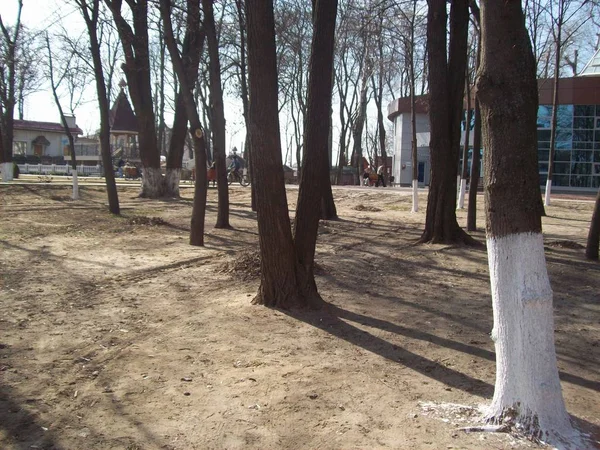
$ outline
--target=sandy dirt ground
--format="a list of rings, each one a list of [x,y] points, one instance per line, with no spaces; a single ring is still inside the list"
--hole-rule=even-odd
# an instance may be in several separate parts
[[[509,433],[463,432],[460,428],[480,423],[480,409],[492,398],[495,373],[491,301],[485,249],[437,245],[413,246],[424,225],[425,193],[421,197],[422,212],[411,214],[409,193],[390,189],[335,189],[334,195],[341,220],[321,222],[316,259],[319,265],[318,286],[329,307],[317,312],[283,312],[249,304],[258,287],[257,232],[255,217],[249,206],[249,188],[230,188],[232,230],[213,229],[216,215],[216,189],[209,189],[206,248],[188,246],[192,188],[183,188],[181,200],[164,201],[137,199],[137,187],[119,187],[122,216],[110,216],[102,186],[82,186],[81,201],[71,201],[69,186],[41,183],[0,186],[0,449],[500,449],[541,448],[538,444]],[[600,265],[584,260],[583,250],[593,206],[591,201],[556,199],[544,219],[546,254],[554,294],[558,361],[566,405],[576,423],[598,439],[600,426]],[[292,215],[298,190],[289,188],[288,195]],[[482,208],[476,238],[484,240]],[[458,211],[459,223],[466,224],[466,212]]]

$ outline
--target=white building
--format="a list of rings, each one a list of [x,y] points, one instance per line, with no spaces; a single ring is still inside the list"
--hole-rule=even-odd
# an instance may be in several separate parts
[[[41,160],[56,161],[64,160],[64,157],[69,155],[69,143],[64,129],[61,123],[33,121],[25,120],[14,120],[13,151],[14,160],[24,159],[28,157],[37,157]],[[83,132],[76,124],[74,116],[67,116],[67,122],[71,132],[75,138]]]

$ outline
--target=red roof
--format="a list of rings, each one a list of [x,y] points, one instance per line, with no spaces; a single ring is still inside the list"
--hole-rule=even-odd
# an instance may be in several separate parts
[[[58,123],[48,122],[35,121],[23,120],[14,120],[14,129],[22,130],[41,131],[61,133],[64,133],[64,126]],[[81,134],[84,132],[77,126],[70,129],[71,133],[77,134]]]

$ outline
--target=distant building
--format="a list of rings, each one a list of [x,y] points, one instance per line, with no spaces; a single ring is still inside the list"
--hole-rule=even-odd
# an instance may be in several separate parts
[[[125,93],[126,82],[122,79],[119,84],[120,91],[110,111],[109,119],[111,147],[113,158],[140,162],[140,155],[138,143],[138,122],[130,103]]]
[[[561,79],[559,84],[558,101],[558,115],[553,173],[553,187],[566,190],[595,191],[600,187],[600,56],[599,49],[579,76]],[[411,128],[410,98],[399,98],[390,103],[388,107],[388,118],[394,123],[394,152],[392,174],[395,178],[396,182],[407,186],[411,184],[412,170],[411,145],[412,141]],[[538,120],[538,149],[540,184],[545,187],[548,167],[553,86],[553,79],[538,80],[539,99]],[[428,112],[429,96],[417,97],[416,116],[418,168],[418,178],[421,185],[429,185],[430,161],[429,147],[430,129]],[[464,133],[465,125],[464,120],[462,124],[463,134],[460,143],[464,142]],[[469,143],[472,148],[473,133],[471,131]],[[485,148],[481,154],[485,158]]]
[[[62,123],[22,120],[14,120],[13,149],[13,156],[16,162],[34,162],[63,163],[65,156],[70,154],[69,143]],[[83,132],[76,124],[75,116],[67,116],[67,123],[72,134],[76,137]]]

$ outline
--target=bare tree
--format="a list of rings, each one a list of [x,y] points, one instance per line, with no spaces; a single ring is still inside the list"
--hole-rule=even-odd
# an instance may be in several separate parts
[[[171,20],[171,13],[172,7],[171,0],[160,0],[160,11],[163,24],[165,41],[179,81],[187,114],[191,125],[196,173],[194,198],[191,225],[190,245],[204,246],[204,235],[207,189],[206,156],[205,132],[201,124],[196,102],[193,93],[193,86],[189,82],[185,67],[175,41]],[[187,33],[195,39],[200,39],[200,43],[196,44],[201,50],[203,46],[204,34],[199,31],[200,25],[200,0],[186,0],[188,18],[186,22]]]
[[[204,23],[209,57],[210,87],[210,103],[212,122],[212,141],[213,157],[216,164],[218,195],[218,207],[216,228],[230,228],[229,219],[229,202],[226,161],[226,149],[225,120],[223,100],[223,92],[221,82],[221,67],[219,57],[219,45],[214,16],[212,0],[202,0],[204,15]]]
[[[104,0],[113,16],[121,41],[126,62],[121,66],[126,75],[129,91],[138,123],[140,153],[143,169],[141,197],[157,198],[164,194],[164,182],[160,167],[160,154],[157,144],[156,125],[153,107],[150,71],[148,27],[148,0],[127,0],[132,21],[132,25],[127,21],[122,10],[122,0]]]
[[[67,85],[67,90],[69,94],[69,110],[72,118],[74,115],[74,111],[81,99],[85,84],[86,84],[85,71],[76,65],[79,60],[76,54],[71,52],[63,53],[66,57],[59,69],[55,64],[55,58],[51,48],[49,34],[46,32],[45,37],[48,59],[48,75],[53,96],[58,109],[62,124],[69,143],[69,147],[73,187],[72,194],[72,199],[75,200],[79,199],[77,164],[75,141],[71,127],[65,113],[59,94],[59,90],[62,84]],[[55,77],[55,71],[57,72],[58,78]]]
[[[113,169],[110,146],[109,104],[109,100],[104,75],[104,70],[102,62],[102,55],[98,36],[100,9],[100,0],[73,0],[85,22],[89,38],[89,46],[92,58],[92,63],[94,68],[97,94],[100,114],[100,145],[110,212],[114,214],[120,214],[118,197]]]
[[[549,4],[549,11],[552,22],[552,36],[555,49],[554,75],[553,98],[550,134],[550,145],[546,186],[544,198],[544,205],[549,207],[550,203],[556,140],[556,130],[558,118],[558,95],[560,79],[560,64],[564,42],[569,40],[572,35],[591,18],[591,13],[582,15],[584,8],[590,4],[590,0],[559,0]],[[564,36],[565,26],[574,20],[578,21],[577,26],[570,30]]]
[[[447,54],[446,35],[447,17],[445,0],[430,0],[427,27],[427,41],[429,64],[429,83],[430,95],[429,110],[431,133],[430,143],[431,163],[431,180],[429,189],[425,227],[420,242],[445,243],[465,243],[472,244],[476,242],[459,227],[456,218],[457,165],[460,146],[460,120],[463,107],[463,99],[467,54],[467,39],[469,14],[467,0],[453,0],[450,12],[449,54]]]
[[[174,90],[174,117],[170,135],[169,146],[166,163],[165,190],[165,195],[179,197],[179,185],[183,160],[188,135],[188,116],[186,109],[183,90],[177,81],[177,75],[174,74],[173,86]],[[182,16],[183,9],[172,7],[171,22],[177,19],[177,37],[181,32],[180,28],[184,27],[182,43],[180,51],[181,59],[187,78],[188,86],[193,89],[197,82],[202,49],[203,39],[201,35],[202,31],[200,25],[194,23],[197,18],[189,14]],[[188,26],[187,21],[193,21]],[[174,38],[176,32],[173,28]],[[205,141],[207,137],[203,136]],[[179,36],[176,41],[180,40]]]
[[[308,298],[319,298],[314,277],[314,260],[322,198],[326,189],[330,187],[329,178],[328,149],[333,83],[334,36],[337,8],[337,0],[313,0],[314,29],[309,66],[307,109],[307,120],[304,126],[304,140],[305,156],[300,185],[296,215],[294,224],[295,228],[294,242],[301,271],[298,271],[303,295]]]
[[[537,111],[538,103],[535,61],[525,26],[520,2],[498,2],[482,1],[481,9],[482,50],[477,89],[481,105],[485,158],[485,199],[487,244],[494,315],[492,337],[495,342],[497,360],[495,393],[486,417],[493,423],[512,425],[535,439],[569,448],[584,448],[581,442],[570,442],[574,435],[563,400],[558,373],[554,341],[552,294],[545,261],[542,231],[540,193],[537,163]]]
[[[0,31],[2,32],[3,46],[5,50],[5,54],[0,61],[0,134],[2,138],[2,146],[4,151],[0,155],[0,162],[3,163],[2,170],[3,181],[9,181],[13,179],[13,165],[12,160],[13,156],[14,112],[16,101],[16,67],[17,63],[16,56],[17,47],[21,30],[21,16],[23,1],[18,0],[18,6],[16,22],[12,29],[8,27],[4,24],[0,14]]]

